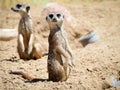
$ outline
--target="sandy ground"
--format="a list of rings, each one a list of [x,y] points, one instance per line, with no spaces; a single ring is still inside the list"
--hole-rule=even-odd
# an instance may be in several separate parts
[[[47,56],[46,56],[42,58],[43,59],[26,61],[19,59],[16,48],[17,46],[17,39],[16,39],[9,41],[0,41],[0,90],[120,90],[120,87],[116,87],[116,88],[111,86],[110,76],[112,75],[119,80],[120,76],[120,61],[119,63],[120,57],[120,1],[118,0],[114,1],[110,0],[102,2],[86,3],[80,3],[64,4],[64,5],[71,13],[77,20],[78,25],[73,30],[70,26],[65,26],[66,30],[68,34],[68,38],[71,46],[74,53],[75,58],[74,56],[75,67],[72,71],[70,76],[68,80],[64,82],[41,81],[48,78],[47,67]],[[19,16],[19,15],[9,10],[1,10],[0,15],[0,28],[16,28],[20,17]],[[31,13],[34,20],[35,26],[35,28],[40,35],[40,40],[44,40],[47,46],[47,40],[49,32],[50,31],[46,28],[42,27],[43,23],[41,23],[39,16],[41,8],[42,7],[32,7]],[[95,31],[99,34],[101,38],[98,42],[91,44],[90,44],[85,47],[81,47],[81,44],[78,42],[79,36],[85,32],[87,32],[86,29],[91,30],[91,28],[88,28],[88,24]],[[41,79],[39,82],[31,83],[21,77],[22,76],[8,74],[10,70],[17,71],[22,71],[26,72],[35,77]],[[14,56],[16,56],[15,60],[10,59]]]

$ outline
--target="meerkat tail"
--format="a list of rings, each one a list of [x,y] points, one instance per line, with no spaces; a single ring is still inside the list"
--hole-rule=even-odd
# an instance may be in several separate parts
[[[21,75],[23,78],[28,80],[31,81],[35,78],[31,76],[27,73],[25,73],[21,71],[11,71],[9,74]]]
[[[47,56],[48,55],[47,51],[46,53],[43,53],[42,56]]]

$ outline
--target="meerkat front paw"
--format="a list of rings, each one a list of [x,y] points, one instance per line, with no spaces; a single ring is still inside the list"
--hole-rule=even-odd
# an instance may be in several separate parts
[[[75,65],[72,58],[71,57],[68,61],[68,65],[71,67],[75,67]]]

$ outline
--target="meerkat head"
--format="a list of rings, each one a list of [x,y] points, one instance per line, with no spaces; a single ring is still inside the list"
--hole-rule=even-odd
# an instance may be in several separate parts
[[[10,9],[13,10],[15,12],[17,12],[21,14],[19,15],[24,15],[29,13],[30,7],[31,6],[29,6],[25,3],[19,3],[17,4]]]
[[[51,13],[46,16],[46,20],[50,26],[51,27],[56,27],[54,26],[61,27],[62,26],[64,19],[64,15],[59,13]]]

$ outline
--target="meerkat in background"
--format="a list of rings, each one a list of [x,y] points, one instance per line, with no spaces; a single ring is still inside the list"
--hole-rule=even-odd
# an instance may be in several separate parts
[[[70,67],[74,65],[73,62],[73,56],[72,51],[69,44],[67,39],[66,32],[64,30],[63,26],[64,16],[62,14],[58,13],[50,13],[47,17],[46,15],[46,20],[48,23],[50,28],[50,32],[48,40],[49,42],[49,46],[48,61],[48,78],[49,80],[57,82],[58,81],[63,81],[67,80],[68,76],[69,76],[70,68]]]
[[[11,8],[13,11],[19,13],[21,16],[20,23],[19,21],[18,34],[18,45],[17,47],[20,58],[25,60],[34,59],[38,59],[45,55],[45,54],[42,53],[42,49],[39,43],[36,43],[35,40],[36,40],[34,34],[33,28],[33,24],[32,19],[30,15],[30,6],[29,6],[25,3],[19,3],[17,4]]]

